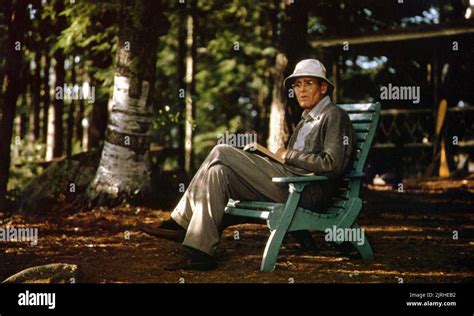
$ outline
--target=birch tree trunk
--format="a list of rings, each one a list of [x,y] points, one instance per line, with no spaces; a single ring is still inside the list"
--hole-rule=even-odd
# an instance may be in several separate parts
[[[158,26],[161,7],[159,1],[135,0],[127,0],[122,3],[121,22],[114,81],[113,104],[108,123],[100,162],[94,179],[90,185],[87,193],[89,202],[94,205],[114,204],[128,198],[146,198],[151,191],[150,178],[149,148],[150,144],[150,131],[152,116],[152,99],[156,66],[158,39]]]
[[[274,23],[278,24],[272,28],[279,34],[278,43],[279,52],[276,57],[273,76],[274,80],[270,113],[270,121],[268,143],[268,147],[271,151],[275,151],[281,147],[285,147],[293,130],[293,124],[298,121],[298,117],[300,112],[295,102],[289,102],[286,95],[287,91],[283,86],[283,80],[292,70],[299,59],[306,58],[314,58],[314,56],[308,55],[309,51],[307,43],[308,1],[304,0],[300,1],[282,0],[276,3],[280,6],[280,12],[277,12],[277,16],[281,16],[280,21],[274,18]]]
[[[279,148],[284,147],[286,142],[289,140],[289,132],[288,125],[286,121],[286,109],[285,90],[283,86],[284,73],[287,67],[288,60],[284,53],[278,53],[276,57],[273,89],[272,94],[272,98],[269,127],[268,148],[274,152]]]

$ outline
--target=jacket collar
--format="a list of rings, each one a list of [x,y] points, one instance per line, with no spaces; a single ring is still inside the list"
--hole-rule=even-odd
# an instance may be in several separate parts
[[[329,96],[325,96],[324,98],[319,101],[313,109],[309,112],[303,111],[302,116],[300,117],[306,121],[311,121],[317,118],[330,103],[331,105],[331,100]]]

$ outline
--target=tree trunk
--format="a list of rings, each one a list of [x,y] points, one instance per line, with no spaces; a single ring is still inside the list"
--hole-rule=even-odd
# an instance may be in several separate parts
[[[73,97],[68,105],[68,112],[66,125],[67,127],[66,132],[67,130],[66,137],[66,155],[68,158],[72,156],[72,151],[74,135],[74,110],[77,102]],[[73,89],[76,83],[76,73],[74,60],[74,56],[72,56],[71,61],[70,81]]]
[[[113,103],[108,124],[100,162],[95,177],[88,190],[88,199],[93,204],[114,204],[128,198],[146,198],[151,191],[149,153],[151,121],[153,113],[151,104],[154,86],[158,41],[158,26],[161,21],[156,14],[160,12],[161,8],[159,1],[135,0],[122,1],[122,12],[114,82]]]
[[[42,142],[47,145],[48,137],[48,131],[49,113],[49,109],[51,100],[50,95],[49,77],[50,63],[50,58],[46,52],[44,55],[44,76],[42,79],[42,88],[44,92],[42,99],[43,106],[42,111]]]
[[[191,14],[187,18],[187,33],[186,44],[187,48],[186,61],[186,76],[185,80],[186,86],[186,109],[185,132],[185,171],[189,174],[194,168],[193,128],[195,117],[195,112],[193,99],[195,91],[195,86],[194,77],[195,69],[196,47],[195,35],[196,11],[196,0],[191,1]]]
[[[54,124],[55,120],[55,114],[54,107],[53,105],[49,105],[49,106],[46,113],[47,113],[47,128],[46,149],[46,155],[45,160],[49,161],[53,159],[54,157],[53,150],[54,146],[55,130]]]
[[[0,102],[3,102],[1,109],[2,109],[0,127],[0,211],[7,209],[7,201],[6,197],[10,163],[11,159],[10,154],[10,146],[13,129],[13,124],[16,108],[16,104],[19,93],[19,88],[21,84],[21,80],[20,76],[23,65],[24,29],[26,22],[26,14],[27,0],[18,0],[13,3],[8,1],[2,5],[2,8],[7,25],[7,46],[5,49],[6,61],[6,72],[4,97],[0,98]]]
[[[29,102],[28,93],[28,88],[30,80],[29,71],[29,61],[25,57],[24,64],[28,66],[23,67],[21,75],[21,83],[19,99],[21,106],[21,111],[19,125],[19,133],[17,134],[22,140],[26,139],[26,135],[28,131],[29,123],[29,119],[27,113],[31,112],[30,111],[31,105]]]
[[[40,75],[41,55],[38,49],[35,54],[35,67],[31,85],[30,86],[32,99],[33,115],[32,122],[32,126],[34,141],[38,142],[40,138],[40,121],[41,99],[40,101],[41,95],[41,79]]]
[[[108,103],[106,98],[101,97],[96,99],[96,102],[93,104],[89,122],[88,131],[88,143],[87,145],[88,151],[101,146],[104,139],[107,126],[108,108]],[[98,87],[101,83],[95,80],[96,79],[91,79],[91,87]],[[84,102],[88,102],[86,99]]]
[[[90,87],[95,89],[95,101],[92,105],[92,110],[88,121],[87,132],[84,136],[84,142],[88,151],[102,146],[104,141],[108,121],[109,109],[108,105],[109,101],[109,94],[103,92],[99,87],[103,86],[103,81],[97,79],[94,75],[94,69],[101,69],[108,66],[107,60],[95,59],[92,60],[92,64],[90,70],[88,70],[86,77],[89,78]],[[87,100],[83,100],[83,102],[90,102]]]
[[[186,86],[185,80],[186,70],[186,21],[187,18],[185,5],[180,5],[179,11],[178,40],[177,67],[178,99],[180,118],[178,124],[178,165],[180,170],[185,171],[185,118],[186,100],[185,96]]]
[[[77,105],[78,103],[77,112],[75,116],[75,127],[76,139],[79,140],[80,144],[81,151],[83,151],[87,150],[87,144],[84,143],[84,135],[87,135],[87,131],[85,131],[83,124],[85,109],[84,101],[82,100],[78,100]]]
[[[53,157],[61,157],[64,152],[64,130],[63,123],[64,101],[66,91],[62,90],[62,98],[58,97],[57,90],[59,88],[63,89],[65,82],[65,71],[64,67],[65,57],[62,51],[59,49],[55,51],[54,56],[56,62],[54,67],[55,75],[54,103],[54,134],[53,153]],[[61,0],[55,1],[54,8],[56,12],[58,12],[57,20],[54,26],[55,34],[59,35],[66,26],[66,21],[65,16],[59,15],[64,9],[64,2]]]
[[[84,134],[83,124],[82,120],[84,119],[85,108],[84,101],[80,99],[76,101],[77,108],[76,109],[74,126],[75,124],[75,138],[80,142],[81,148],[81,152],[83,148],[83,132]],[[80,82],[78,83],[79,87],[82,87],[82,83],[84,82],[84,70],[80,63],[78,66],[77,64],[76,75],[76,81]],[[80,79],[78,81],[77,78],[78,78]]]
[[[55,76],[54,103],[54,130],[53,153],[53,158],[62,156],[64,149],[64,143],[63,120],[64,98],[65,91],[63,91],[63,98],[58,97],[56,92],[59,91],[56,89],[63,89],[65,81],[64,56],[61,51],[57,51],[54,56],[56,61],[55,68]]]
[[[72,155],[73,148],[74,128],[74,111],[75,103],[73,100],[68,106],[67,126],[66,141],[66,156],[69,157]]]
[[[279,24],[277,19],[273,19],[280,25],[272,28],[280,34],[278,41],[279,52],[276,57],[273,77],[275,81],[273,86],[268,143],[268,148],[274,152],[281,147],[285,147],[293,130],[294,125],[299,119],[301,112],[294,98],[292,103],[286,95],[287,91],[283,86],[283,80],[291,71],[299,59],[305,58],[309,58],[308,52],[309,52],[307,41],[308,5],[308,1],[299,1],[295,2],[286,0],[282,0],[277,2],[282,11],[282,19]],[[291,94],[290,98],[294,97]]]
[[[270,150],[274,152],[279,148],[284,147],[289,139],[289,128],[286,119],[286,105],[285,90],[283,86],[284,73],[287,67],[288,61],[286,57],[283,53],[278,53],[276,59],[274,77],[274,84],[272,94],[272,98],[269,128],[269,136],[267,145]]]
[[[256,99],[258,114],[256,119],[255,128],[257,135],[257,142],[262,145],[266,147],[268,138],[267,117],[267,105],[271,103],[272,96],[268,94],[263,91],[263,89],[259,89]],[[271,85],[271,91],[273,91],[273,87]]]

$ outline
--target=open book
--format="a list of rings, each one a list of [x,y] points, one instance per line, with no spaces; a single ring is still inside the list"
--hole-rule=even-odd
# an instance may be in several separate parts
[[[244,151],[253,152],[254,152],[263,156],[265,156],[278,162],[282,164],[284,164],[284,159],[281,158],[275,155],[275,154],[265,147],[255,142],[254,142],[247,144],[243,149]]]

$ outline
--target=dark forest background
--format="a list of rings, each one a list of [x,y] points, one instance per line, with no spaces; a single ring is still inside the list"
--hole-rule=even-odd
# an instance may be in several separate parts
[[[448,101],[447,127],[442,130],[451,174],[468,166],[472,143],[473,14],[469,2],[464,0],[374,1],[297,1],[196,0],[174,1],[0,0],[0,204],[3,209],[36,192],[31,183],[53,162],[60,165],[51,177],[40,178],[33,186],[59,186],[48,191],[88,192],[88,200],[101,204],[108,200],[128,196],[145,197],[159,185],[171,186],[170,173],[190,177],[223,133],[255,133],[260,143],[274,149],[285,145],[301,113],[294,99],[281,85],[283,78],[291,73],[297,61],[303,58],[318,58],[325,64],[329,76],[337,85],[332,99],[339,104],[380,101],[380,87],[390,84],[421,87],[421,101],[418,105],[406,101],[384,100],[381,126],[370,165],[376,173],[400,172],[395,179],[423,175],[428,165],[439,159],[433,149],[439,137],[435,130],[441,99]],[[118,75],[129,79],[130,94],[145,103],[142,108],[135,103],[125,104],[120,113],[113,111],[114,78]],[[121,157],[107,156],[105,143],[128,148]],[[100,171],[111,167],[118,169],[112,177],[103,176]],[[66,194],[63,198],[77,206],[78,200]],[[134,118],[141,123],[132,128],[128,121]],[[132,166],[120,163],[131,159],[136,163]],[[146,81],[152,86],[145,89],[142,81]],[[454,135],[459,142],[451,146]],[[70,90],[73,96],[60,95]],[[57,183],[50,179],[63,179]]]

